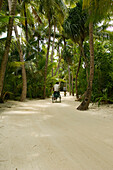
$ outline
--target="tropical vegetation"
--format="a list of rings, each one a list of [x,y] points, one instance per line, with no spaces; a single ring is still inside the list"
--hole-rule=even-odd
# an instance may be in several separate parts
[[[102,103],[113,103],[113,35],[112,31],[108,31],[108,29],[111,25],[112,17],[113,4],[112,0],[77,0],[73,1],[55,0],[2,0],[0,3],[0,73],[0,102],[3,102],[8,99],[15,100],[25,101],[26,98],[42,98],[44,99],[51,96],[53,91],[53,86],[58,80],[60,84],[60,90],[63,90],[63,86],[66,86],[70,95],[76,95],[74,99],[81,101],[81,103],[77,109],[80,110],[87,110],[90,102],[98,102],[99,106]]]

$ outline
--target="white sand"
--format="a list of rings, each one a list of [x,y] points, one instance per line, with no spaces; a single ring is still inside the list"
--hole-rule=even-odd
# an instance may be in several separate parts
[[[4,104],[0,104],[0,170],[113,170],[113,105],[108,105],[99,107],[99,108],[95,105],[90,105],[90,109],[87,111],[79,111],[75,109],[79,104],[79,102],[75,102],[73,97],[66,96],[68,97],[62,97],[62,103],[52,103],[51,99],[41,100],[28,100],[25,102],[19,102],[9,101]]]

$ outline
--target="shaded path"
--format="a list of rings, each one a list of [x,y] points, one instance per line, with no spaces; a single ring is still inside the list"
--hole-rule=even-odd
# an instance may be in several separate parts
[[[41,100],[29,100],[23,103],[19,102],[8,102],[5,108],[0,104],[0,118],[0,170],[66,170],[113,170],[113,106],[105,106],[98,108],[92,105],[88,111],[81,111],[75,110],[79,103],[75,102],[73,97],[67,97],[62,97],[62,103],[51,103],[51,99]]]

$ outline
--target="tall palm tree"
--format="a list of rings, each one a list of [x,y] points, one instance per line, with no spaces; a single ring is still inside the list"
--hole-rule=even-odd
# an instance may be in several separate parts
[[[48,41],[47,49],[46,58],[45,69],[44,84],[44,94],[43,98],[47,97],[46,96],[46,89],[47,77],[48,61],[50,47],[51,33],[52,21],[54,17],[55,14],[55,17],[57,12],[58,12],[63,14],[63,10],[61,8],[62,3],[63,5],[63,1],[61,0],[60,1],[56,0],[41,0],[40,3],[40,8],[43,14],[45,14],[46,19],[47,18],[49,26],[49,30]]]
[[[48,40],[47,50],[46,57],[45,67],[44,82],[44,91],[43,98],[47,97],[46,96],[46,87],[47,75],[48,61],[50,47],[51,33],[51,20],[53,8],[53,1],[49,0],[50,1],[45,0],[41,0],[40,5],[40,9],[43,14],[45,14],[46,17],[48,21],[49,26],[49,30],[48,33],[49,31]]]
[[[93,23],[98,21],[102,19],[105,14],[106,14],[110,7],[108,6],[112,3],[113,3],[111,0],[105,1],[107,0],[101,1],[103,0],[97,1],[99,0],[83,0],[83,6],[88,7],[90,19],[89,22],[89,35],[90,51],[90,70],[89,81],[86,92],[84,98],[82,102],[77,109],[80,110],[87,110],[91,99],[92,87],[93,80],[94,74],[94,53],[93,36]],[[96,16],[98,17],[93,17]]]
[[[76,5],[76,7],[69,9],[69,14],[68,19],[67,17],[64,23],[64,28],[65,32],[67,35],[67,37],[71,38],[74,43],[78,43],[80,48],[80,55],[79,59],[78,66],[76,73],[75,85],[76,91],[76,98],[79,99],[77,84],[79,70],[80,70],[81,61],[81,57],[83,57],[85,61],[87,67],[87,62],[84,52],[83,43],[85,39],[88,34],[88,26],[86,26],[86,24],[88,16],[87,11],[83,10],[82,8],[83,0],[79,0],[79,1]],[[86,70],[88,70],[87,68],[86,66]]]
[[[4,80],[6,68],[8,59],[8,55],[10,47],[12,32],[13,24],[15,12],[16,8],[17,0],[12,0],[12,2],[10,14],[8,28],[7,34],[7,38],[5,46],[5,50],[2,61],[0,71],[0,101],[2,101],[2,92]]]
[[[22,63],[21,68],[22,66],[22,80],[23,84],[22,89],[21,99],[19,100],[24,101],[26,98],[27,88],[27,84],[26,73],[24,61],[23,54],[21,46],[20,39],[18,32],[17,26],[14,24],[15,36],[16,34],[18,48],[20,59],[20,60]],[[11,10],[11,2],[12,4],[11,0],[8,0],[9,8],[10,12]]]
[[[44,82],[44,96],[43,96],[45,99],[46,95],[46,87],[47,75],[48,61],[49,53],[50,47],[51,33],[51,23],[50,18],[48,19],[49,25],[49,30],[48,43],[46,57],[45,69]]]
[[[93,37],[93,24],[91,21],[89,24],[89,36],[90,40],[89,38],[90,48],[90,70],[89,81],[86,93],[85,92],[85,96],[84,99],[80,105],[77,109],[80,110],[87,110],[90,102],[92,89],[92,86],[94,74],[94,52]]]
[[[18,26],[14,25],[15,34],[17,39],[18,50],[19,52],[20,60],[22,64],[21,66],[22,70],[22,81],[23,85],[22,88],[21,99],[19,100],[24,101],[26,99],[27,89],[27,82],[26,73],[25,66],[24,62],[23,53],[20,42],[19,37],[20,39],[18,32],[17,27]]]

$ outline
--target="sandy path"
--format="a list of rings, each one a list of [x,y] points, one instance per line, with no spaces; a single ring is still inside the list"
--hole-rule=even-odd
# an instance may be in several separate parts
[[[91,105],[89,111],[77,111],[76,108],[80,103],[74,101],[74,97],[67,97],[62,97],[62,103],[51,103],[51,99],[41,100],[29,100],[23,103],[19,102],[15,102],[11,101],[4,104],[0,104],[0,170],[113,170],[113,105],[107,106],[97,107]]]

